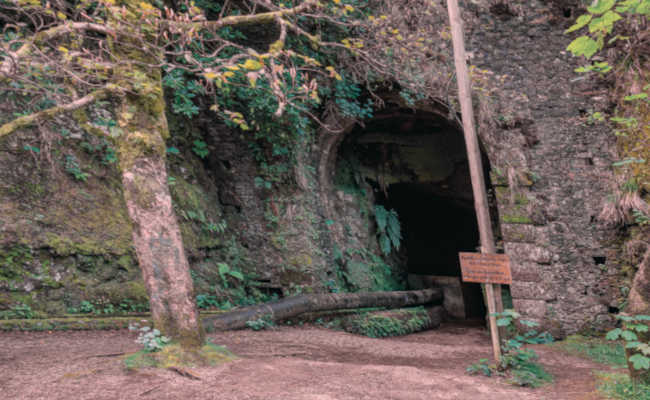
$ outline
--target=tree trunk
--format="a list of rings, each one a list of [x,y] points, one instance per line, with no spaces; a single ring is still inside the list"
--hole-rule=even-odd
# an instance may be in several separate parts
[[[193,286],[178,224],[174,212],[168,187],[165,159],[166,147],[162,136],[168,132],[164,109],[157,109],[156,104],[163,106],[162,90],[158,81],[158,98],[126,95],[122,100],[119,109],[119,122],[123,132],[118,141],[118,148],[124,194],[128,211],[133,224],[133,241],[139,263],[150,299],[150,304],[154,326],[164,334],[185,346],[199,346],[203,344],[203,335],[196,306],[192,298]]]
[[[252,321],[262,318],[267,318],[272,321],[276,321],[296,316],[306,312],[329,311],[343,309],[378,307],[398,308],[402,307],[433,303],[440,303],[442,299],[442,291],[438,288],[413,291],[377,292],[365,293],[349,293],[302,295],[291,297],[272,303],[248,307],[220,315],[203,318],[203,324],[206,330],[225,330],[245,328],[248,321]]]
[[[125,200],[129,215],[133,223],[133,241],[139,263],[150,300],[150,305],[154,326],[164,335],[179,343],[185,348],[202,347],[204,340],[204,333],[193,297],[193,285],[178,223],[172,205],[166,168],[166,148],[165,141],[169,136],[161,78],[160,68],[156,67],[163,59],[163,55],[142,47],[141,43],[126,35],[119,35],[110,43],[113,53],[122,63],[116,65],[114,72],[115,86],[126,89],[118,104],[117,119],[121,133],[116,139],[116,144]],[[115,6],[123,8],[115,13],[132,22],[134,27],[141,23],[137,17],[141,2],[133,0],[119,0]]]

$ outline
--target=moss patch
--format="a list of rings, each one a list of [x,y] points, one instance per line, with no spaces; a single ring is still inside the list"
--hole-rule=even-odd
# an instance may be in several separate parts
[[[343,324],[344,329],[349,332],[363,335],[375,338],[406,335],[412,333],[420,331],[429,327],[431,323],[429,315],[425,309],[421,307],[404,309],[386,312],[372,313],[367,313],[354,317],[350,317]]]
[[[515,224],[533,224],[533,223],[532,219],[527,216],[523,215],[502,215],[501,218],[502,223]]]
[[[162,351],[156,352],[152,352],[140,351],[134,354],[125,357],[124,362],[127,369],[135,369],[151,367],[156,368],[189,367],[197,367],[214,366],[237,359],[235,355],[225,348],[211,343],[208,343],[198,349],[184,349],[178,344],[171,344],[163,347]]]

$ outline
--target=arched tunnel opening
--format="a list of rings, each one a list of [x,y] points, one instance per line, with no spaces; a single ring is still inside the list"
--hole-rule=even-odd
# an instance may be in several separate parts
[[[445,297],[445,309],[452,319],[484,321],[486,310],[480,284],[462,282],[458,252],[476,252],[480,244],[469,170],[463,135],[458,123],[438,113],[393,107],[383,110],[362,126],[356,126],[340,145],[337,160],[337,174],[342,165],[347,171],[354,170],[356,180],[372,188],[375,204],[384,206],[386,210],[395,210],[399,218],[402,238],[399,252],[393,258],[408,275],[410,289],[434,286],[442,286]],[[487,178],[489,169],[489,161],[484,154],[483,162]],[[496,209],[491,212],[496,218]]]

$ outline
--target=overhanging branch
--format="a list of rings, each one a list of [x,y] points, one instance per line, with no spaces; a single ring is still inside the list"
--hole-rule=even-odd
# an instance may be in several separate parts
[[[14,52],[10,52],[5,58],[0,66],[0,74],[8,75],[12,70],[12,66],[18,64],[22,58],[30,54],[32,45],[75,31],[89,30],[114,36],[116,34],[115,30],[105,25],[95,23],[83,22],[68,22],[37,33],[34,37]]]
[[[95,91],[85,96],[65,105],[57,106],[38,112],[23,116],[5,124],[0,127],[0,138],[8,135],[21,128],[29,126],[35,123],[53,118],[54,116],[81,108],[98,100],[107,96],[112,91],[107,87]]]
[[[168,21],[168,26],[182,28],[208,29],[215,30],[231,26],[238,26],[254,24],[266,24],[275,22],[279,18],[296,15],[302,12],[310,9],[314,7],[319,7],[318,0],[308,0],[303,3],[292,8],[273,11],[250,15],[240,15],[230,16],[214,21],[182,22]]]

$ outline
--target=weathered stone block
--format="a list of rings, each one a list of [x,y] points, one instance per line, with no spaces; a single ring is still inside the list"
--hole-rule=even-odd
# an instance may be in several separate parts
[[[549,300],[553,300],[557,297],[553,289],[547,283],[514,281],[510,287],[510,291],[513,299]]]
[[[543,300],[513,299],[513,304],[516,310],[522,314],[527,317],[538,318],[543,318],[546,313],[547,308],[546,306],[547,302]]]
[[[542,264],[550,264],[552,260],[553,254],[548,249],[528,243],[522,243],[506,242],[504,245],[505,253],[509,255],[511,259],[521,261],[533,261]]]
[[[534,243],[539,235],[535,226],[527,224],[519,224],[503,223],[501,226],[502,234],[505,241],[510,242],[519,242]]]
[[[528,282],[542,282],[542,276],[540,272],[540,268],[539,264],[534,263],[530,262],[519,262],[512,259],[510,263],[511,268],[511,272],[513,281]]]

